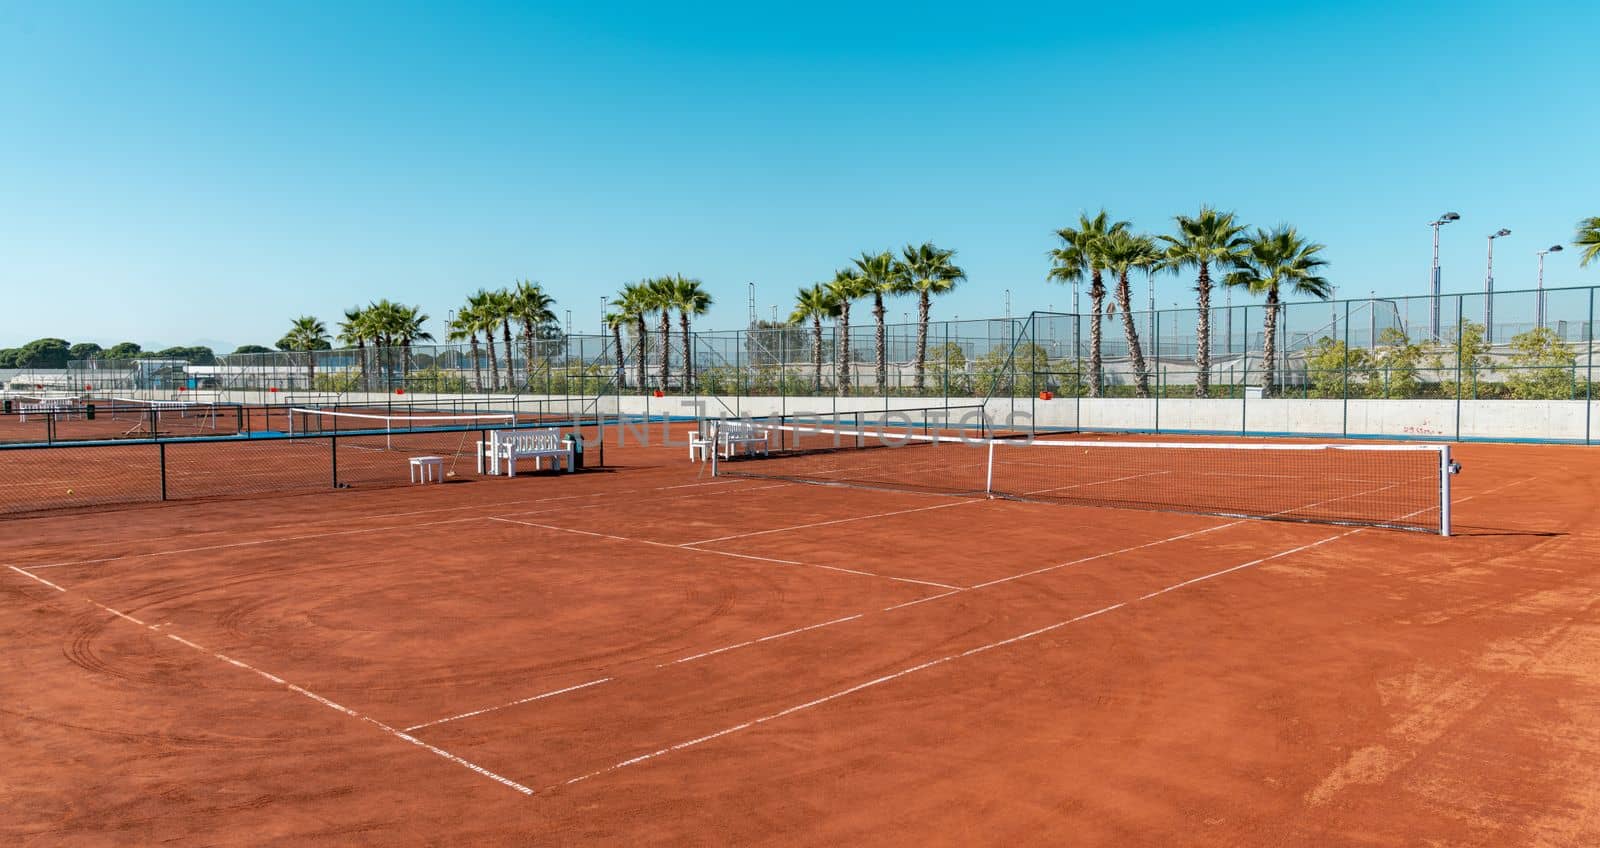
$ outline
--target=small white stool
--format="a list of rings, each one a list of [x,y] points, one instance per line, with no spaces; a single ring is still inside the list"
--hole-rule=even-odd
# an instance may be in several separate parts
[[[710,439],[698,431],[691,431],[689,438],[689,457],[691,461],[704,461],[709,458],[708,454],[712,443]]]
[[[436,456],[420,456],[409,458],[409,478],[412,483],[442,482],[442,457]]]

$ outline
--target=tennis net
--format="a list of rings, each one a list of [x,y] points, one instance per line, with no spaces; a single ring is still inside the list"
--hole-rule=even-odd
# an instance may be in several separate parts
[[[144,399],[113,397],[96,403],[104,407],[102,415],[125,426],[116,435],[124,437],[138,437],[164,433],[201,433],[218,431],[235,432],[239,429],[240,405],[202,401]]]
[[[519,423],[515,413],[491,412],[460,414],[425,412],[409,412],[402,414],[385,414],[303,408],[290,408],[284,413],[288,418],[288,433],[293,435],[359,434],[380,434],[390,438],[394,434],[436,431],[457,431],[477,428],[490,429],[514,427]]]
[[[768,424],[757,421],[734,425],[743,436],[747,427],[766,435],[770,449],[714,459],[714,475],[781,479],[797,482],[1263,519],[1386,527],[1449,534],[1449,491],[1451,475],[1458,470],[1445,445],[1389,445],[1139,442],[1039,440],[928,432],[905,426],[830,427],[822,424]],[[720,440],[727,424],[712,428]]]

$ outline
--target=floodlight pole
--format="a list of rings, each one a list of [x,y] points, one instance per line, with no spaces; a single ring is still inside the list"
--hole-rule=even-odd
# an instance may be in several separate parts
[[[1485,287],[1484,328],[1485,341],[1490,346],[1494,345],[1493,324],[1494,317],[1493,306],[1494,282],[1493,273],[1493,246],[1495,239],[1512,234],[1509,229],[1503,228],[1498,231],[1487,236],[1487,253]]]
[[[1440,246],[1439,231],[1441,227],[1460,219],[1459,213],[1447,212],[1429,224],[1433,231],[1433,243],[1431,283],[1430,333],[1433,339],[1439,339],[1441,330],[1440,321],[1441,271],[1439,255]]]
[[[1546,325],[1546,300],[1543,283],[1544,269],[1544,259],[1547,254],[1553,252],[1560,252],[1564,249],[1561,244],[1556,244],[1544,250],[1536,251],[1538,262],[1536,312],[1537,326],[1541,329]]]

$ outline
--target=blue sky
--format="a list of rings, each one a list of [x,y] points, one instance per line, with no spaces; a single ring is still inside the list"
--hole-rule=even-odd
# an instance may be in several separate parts
[[[1485,234],[1503,226],[1515,231],[1495,250],[1499,288],[1532,286],[1536,248],[1569,241],[1577,218],[1600,214],[1598,3],[1536,2],[1124,4],[645,4],[59,3],[0,3],[0,283],[6,295],[0,345],[47,335],[104,342],[270,344],[304,311],[334,322],[343,307],[382,296],[420,304],[439,321],[474,288],[539,279],[584,330],[597,326],[600,296],[639,277],[678,272],[702,278],[717,299],[708,326],[742,325],[747,282],[755,281],[762,314],[860,252],[926,240],[956,249],[972,280],[936,307],[936,317],[998,315],[1008,287],[1015,311],[1070,304],[1069,291],[1043,283],[1054,229],[1101,205],[1153,232],[1204,202],[1235,210],[1250,224],[1292,223],[1326,245],[1341,295],[1423,293],[1429,269],[1429,219],[1448,209],[1464,215],[1443,239],[1446,290],[1482,288]],[[1548,258],[1546,284],[1600,283],[1600,265],[1580,270],[1571,251]],[[1190,298],[1184,280],[1158,282],[1161,306]]]

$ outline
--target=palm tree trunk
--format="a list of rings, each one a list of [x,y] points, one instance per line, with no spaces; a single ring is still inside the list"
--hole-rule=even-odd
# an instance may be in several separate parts
[[[637,380],[639,391],[643,393],[646,387],[648,336],[647,326],[642,314],[636,318],[637,346],[636,362]]]
[[[689,391],[693,385],[693,366],[692,341],[690,329],[691,325],[691,320],[688,312],[680,310],[680,326],[683,340],[684,358],[684,385],[685,391]]]
[[[849,396],[851,387],[851,372],[853,365],[850,349],[849,326],[850,311],[849,302],[841,304],[841,313],[836,323],[836,331],[838,335],[836,342],[836,349],[838,373],[838,389],[841,394]]]
[[[616,356],[615,378],[618,384],[617,388],[620,393],[623,382],[624,355],[623,353],[621,323],[612,323],[613,339]]]
[[[1264,319],[1263,358],[1261,384],[1263,397],[1271,397],[1274,392],[1276,348],[1276,335],[1279,297],[1277,287],[1268,288]]]
[[[1208,263],[1201,261],[1199,268],[1197,287],[1198,298],[1197,300],[1198,312],[1196,342],[1197,346],[1195,362],[1197,367],[1194,393],[1196,398],[1207,398],[1209,393],[1210,346],[1210,306],[1211,282]]]
[[[401,351],[402,361],[401,365],[402,371],[402,388],[408,388],[407,384],[409,379],[409,370],[412,360],[412,338],[406,338],[402,340]]]
[[[659,371],[660,388],[663,393],[667,391],[670,378],[670,310],[663,308],[660,314],[660,322],[659,326],[661,341]]]
[[[307,358],[308,378],[309,383],[308,389],[312,391],[316,391],[315,374],[315,356],[314,351],[307,350],[306,354]]]
[[[490,375],[491,391],[498,391],[500,387],[499,369],[493,329],[485,331],[485,338],[487,345],[488,359],[490,367]]]
[[[822,384],[822,368],[823,364],[822,343],[822,325],[820,313],[814,313],[812,317],[813,324],[812,356],[814,368],[814,380],[816,393],[820,395]]]
[[[1103,356],[1102,352],[1103,342],[1103,334],[1101,320],[1104,308],[1105,291],[1100,273],[1096,270],[1093,274],[1090,288],[1091,310],[1089,314],[1090,325],[1089,390],[1089,397],[1097,398],[1101,396]]]
[[[1150,394],[1149,377],[1138,334],[1131,310],[1131,292],[1128,279],[1128,272],[1120,272],[1116,294],[1124,331],[1128,346],[1131,362],[1134,369],[1138,396],[1146,399]]]
[[[923,394],[925,387],[925,370],[927,341],[931,309],[931,298],[928,290],[924,289],[919,292],[919,320],[914,378],[914,386],[917,396]]]
[[[478,338],[475,332],[470,336],[470,347],[473,361],[474,373],[474,380],[475,392],[483,392],[482,367]]]
[[[875,291],[873,312],[875,320],[875,356],[876,382],[880,396],[887,395],[886,342],[885,309],[881,292]]]
[[[533,364],[535,360],[534,327],[531,321],[524,321],[523,325],[525,348],[525,368],[527,372],[527,379],[531,390],[533,379]]]
[[[509,318],[503,320],[502,325],[503,339],[507,358],[506,367],[506,385],[508,390],[516,389],[514,366],[514,346],[512,340],[511,324]]]
[[[358,384],[364,391],[367,384],[367,377],[366,346],[365,339],[362,338],[358,340]]]

